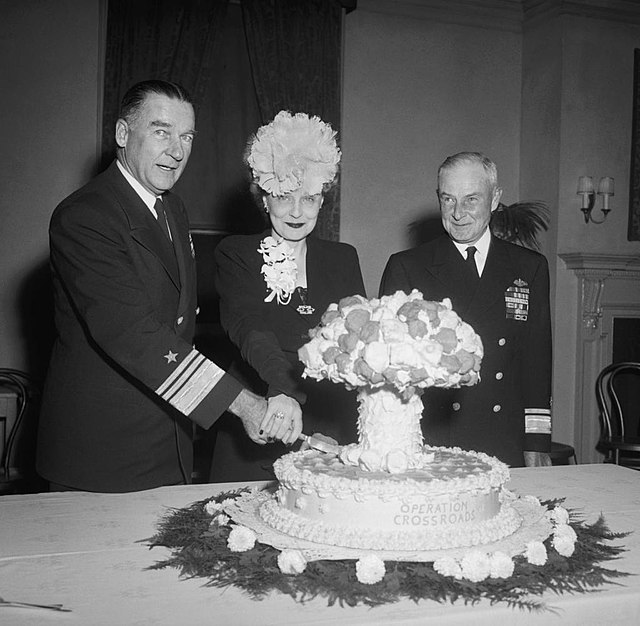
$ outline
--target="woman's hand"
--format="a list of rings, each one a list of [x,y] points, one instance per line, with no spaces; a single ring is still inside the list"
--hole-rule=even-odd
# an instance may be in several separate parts
[[[302,431],[302,411],[298,402],[294,399],[281,393],[280,395],[268,398],[268,405],[266,413],[260,425],[260,432],[263,437],[281,440],[285,444],[289,445],[295,442]]]

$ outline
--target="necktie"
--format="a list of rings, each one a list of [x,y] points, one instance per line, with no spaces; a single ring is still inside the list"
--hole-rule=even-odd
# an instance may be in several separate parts
[[[470,246],[466,248],[467,255],[466,262],[469,267],[471,273],[474,278],[479,278],[478,269],[475,260],[475,254],[477,250],[475,246]]]
[[[160,227],[167,238],[171,241],[171,238],[165,211],[164,209],[163,202],[161,198],[157,198],[155,203],[154,208],[157,214],[157,221]]]

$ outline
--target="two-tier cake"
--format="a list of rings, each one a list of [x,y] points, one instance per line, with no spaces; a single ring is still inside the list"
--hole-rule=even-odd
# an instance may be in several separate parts
[[[278,486],[275,496],[260,507],[260,517],[268,526],[292,536],[324,544],[375,550],[430,550],[475,546],[499,540],[516,531],[522,521],[505,496],[504,485],[510,479],[507,465],[483,453],[424,446],[420,424],[422,412],[421,392],[428,387],[453,387],[477,383],[483,351],[480,337],[452,310],[450,301],[428,302],[415,289],[409,296],[401,292],[370,301],[357,295],[330,306],[299,355],[306,367],[304,376],[329,380],[359,389],[358,442],[342,446],[337,456],[313,450],[288,453],[274,463]]]

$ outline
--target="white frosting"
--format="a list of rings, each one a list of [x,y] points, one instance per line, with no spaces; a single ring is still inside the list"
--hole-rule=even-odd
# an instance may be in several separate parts
[[[483,352],[482,340],[453,310],[449,298],[439,302],[424,301],[420,291],[414,290],[408,295],[398,290],[394,295],[368,300],[361,296],[350,296],[330,305],[322,317],[321,324],[310,331],[311,340],[301,347],[298,353],[300,360],[306,365],[303,375],[319,380],[326,379],[353,387],[377,387],[390,384],[401,392],[409,388],[450,387],[476,384],[479,379],[479,370]]]
[[[337,458],[312,450],[290,453],[276,460],[274,468],[280,484],[275,498],[265,503],[260,510],[260,516],[271,527],[293,536],[321,543],[367,549],[426,550],[479,545],[504,538],[515,531],[521,523],[520,517],[510,505],[504,502],[502,486],[510,477],[507,465],[485,454],[445,448],[426,448],[425,454],[436,458],[432,463],[397,474],[366,470],[354,465],[345,465]],[[302,497],[305,504],[301,508],[299,502]]]
[[[343,446],[338,457],[312,450],[287,454],[273,464],[280,484],[276,496],[260,507],[260,516],[267,525],[291,536],[325,544],[365,549],[408,550],[429,550],[458,547],[470,547],[502,539],[517,530],[522,520],[503,494],[503,486],[509,478],[508,466],[482,453],[424,446],[420,423],[423,407],[419,394],[427,387],[455,387],[477,383],[483,351],[481,339],[452,309],[450,300],[427,302],[417,290],[408,295],[398,291],[394,295],[366,301],[362,296],[347,297],[327,308],[320,325],[310,332],[311,340],[299,350],[299,357],[306,366],[303,375],[358,387],[358,442]]]
[[[410,468],[420,467],[431,460],[423,456],[423,439],[420,423],[423,407],[418,393],[405,398],[393,387],[388,385],[377,389],[362,388],[358,393],[358,427],[359,439],[358,443],[344,446],[340,454],[341,460],[346,464],[357,465],[369,471],[383,470],[392,473],[399,474]]]
[[[260,508],[260,516],[265,523],[274,528],[291,536],[322,544],[343,546],[354,548],[374,550],[430,550],[477,546],[499,540],[510,535],[519,528],[522,520],[514,508],[506,506],[493,518],[472,526],[443,526],[439,528],[404,526],[394,530],[374,528],[378,515],[365,512],[371,525],[367,527],[357,527],[333,523],[329,516],[326,522],[308,519],[300,516],[281,506],[274,500],[269,500]]]

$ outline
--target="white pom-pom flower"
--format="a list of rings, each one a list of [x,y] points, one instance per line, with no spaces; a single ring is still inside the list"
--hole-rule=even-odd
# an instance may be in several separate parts
[[[562,507],[557,506],[550,512],[550,516],[553,522],[557,525],[565,525],[569,523],[569,515],[567,510]]]
[[[356,561],[356,576],[359,582],[366,584],[374,584],[382,580],[385,574],[385,564],[380,558],[374,555],[368,555]]]
[[[292,549],[285,549],[277,556],[277,562],[280,569],[284,574],[293,575],[301,574],[306,569],[307,561],[301,551]]]
[[[228,548],[233,552],[243,552],[251,549],[255,546],[256,537],[255,533],[250,529],[244,526],[235,525],[237,526],[233,526],[227,541]]]
[[[571,556],[575,549],[575,543],[577,539],[577,536],[574,529],[567,524],[563,524],[556,527],[553,534],[552,545],[560,555],[567,557]]]
[[[473,550],[465,555],[460,562],[463,577],[473,582],[479,582],[486,579],[490,574],[491,569],[490,564],[490,560],[487,554],[477,550]]]
[[[490,578],[508,578],[513,574],[514,568],[514,563],[510,556],[503,552],[497,551],[490,556]]]
[[[222,505],[215,501],[213,500],[205,504],[204,508],[206,513],[209,515],[213,516],[214,515],[222,510]]]
[[[539,541],[533,541],[528,543],[524,554],[528,562],[532,564],[541,566],[545,564],[547,560],[547,553],[545,545]]]
[[[458,561],[451,557],[446,556],[436,560],[433,564],[434,570],[438,573],[444,576],[452,577],[459,580],[462,579],[462,570]]]
[[[231,518],[227,515],[225,514],[221,514],[216,517],[214,521],[220,526],[224,526],[228,524]]]
[[[562,537],[554,537],[552,542],[553,546],[558,553],[562,556],[566,557],[570,557],[574,553],[575,547],[575,542],[570,539],[571,538],[560,536]]]

